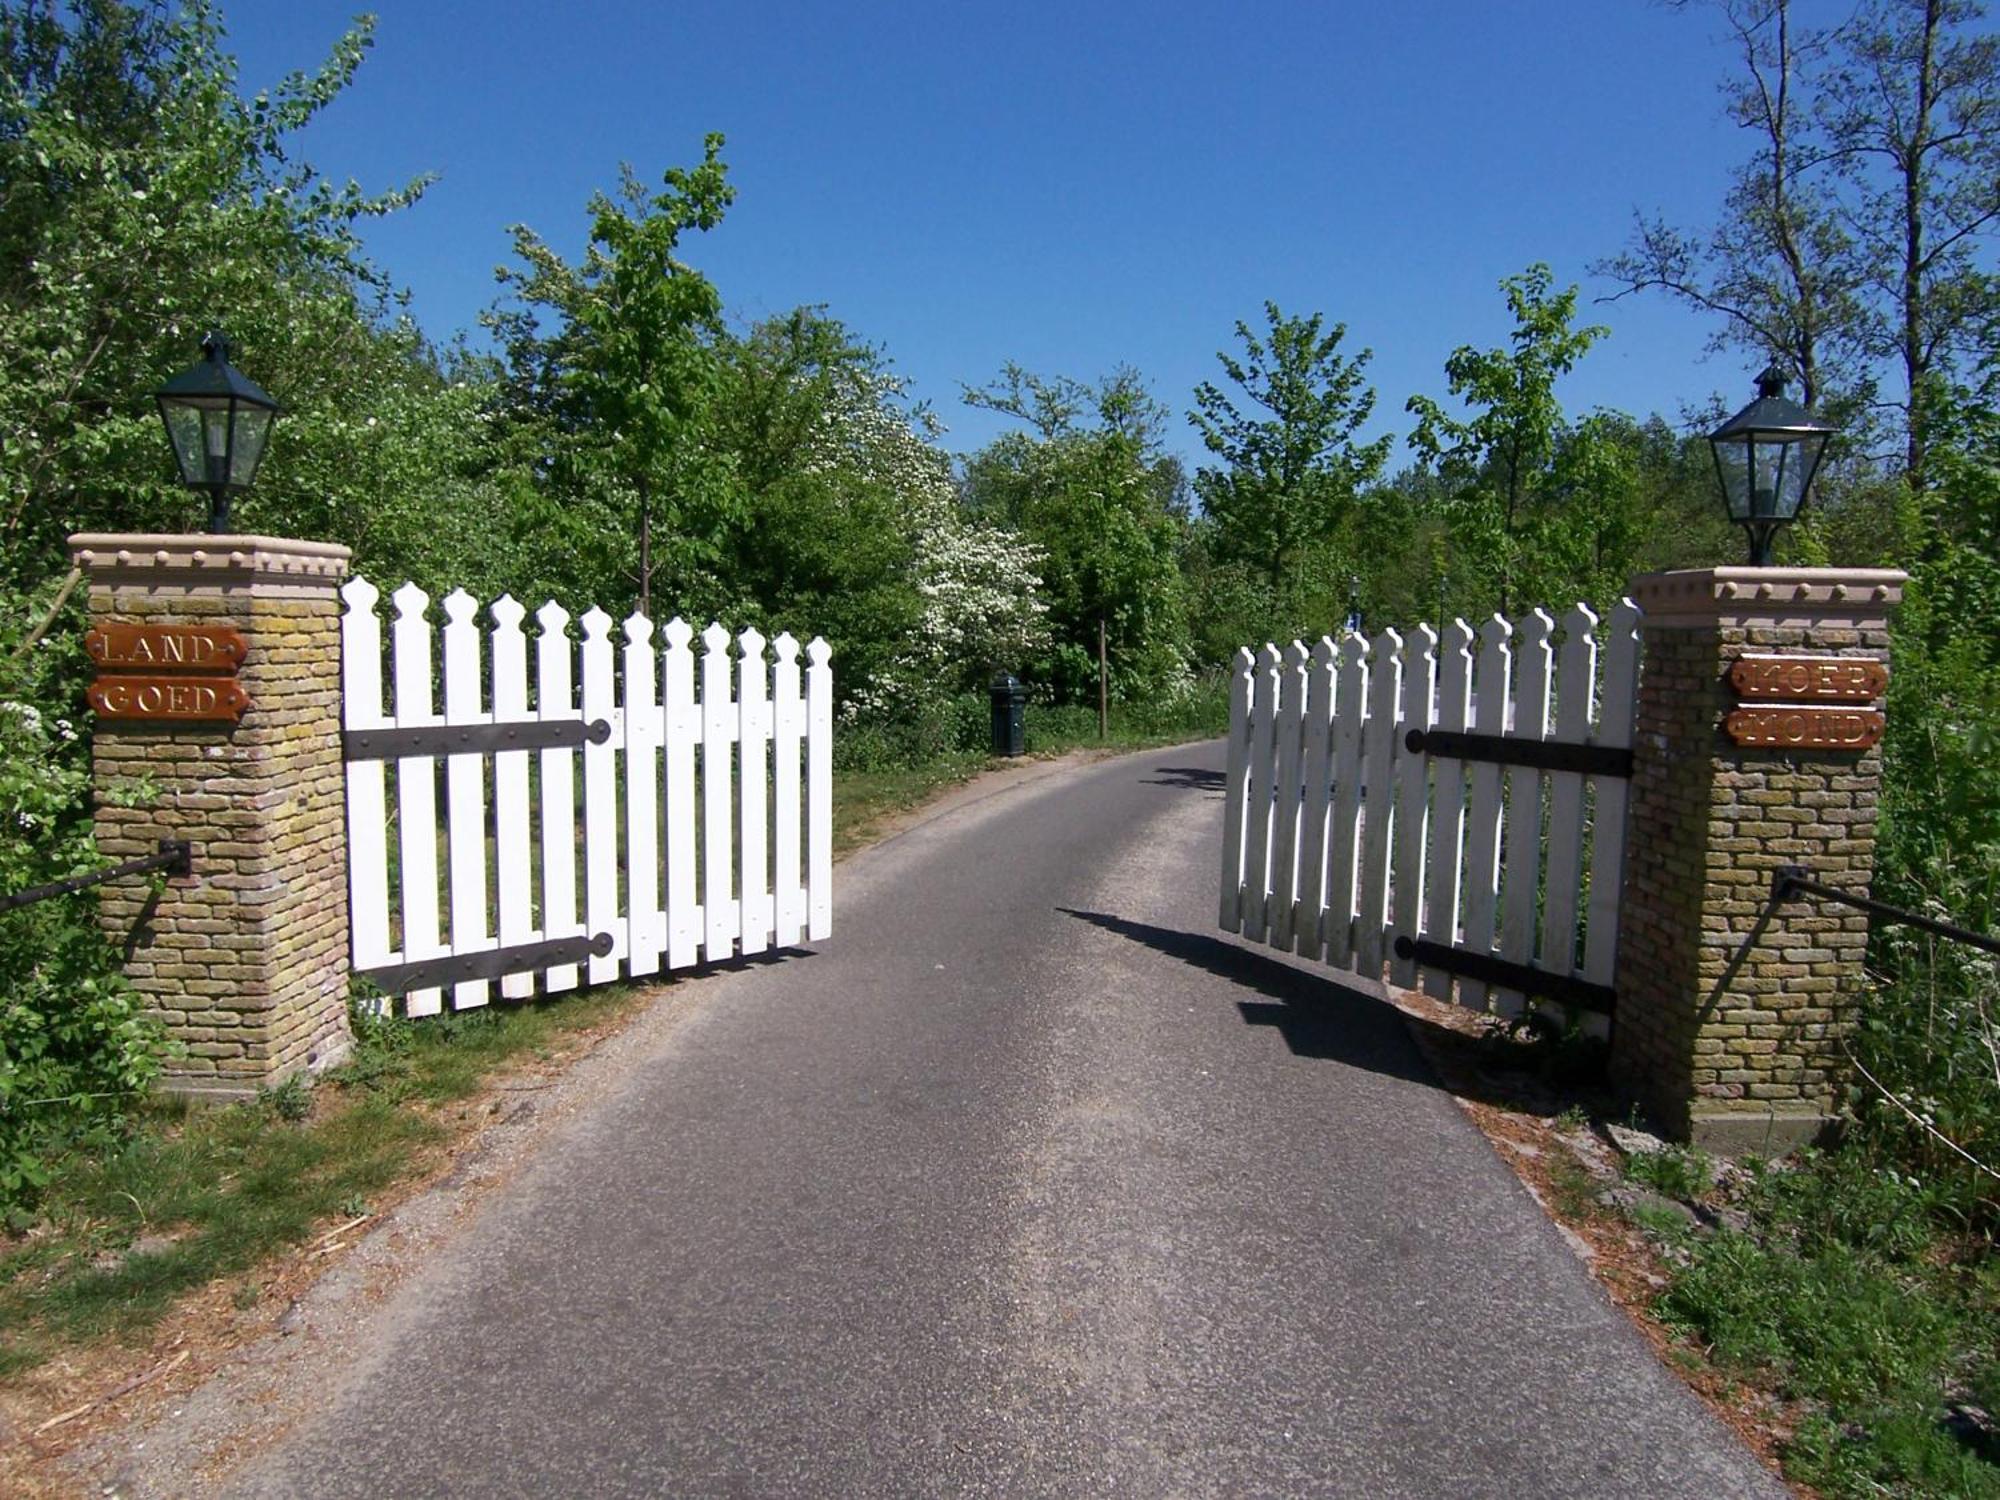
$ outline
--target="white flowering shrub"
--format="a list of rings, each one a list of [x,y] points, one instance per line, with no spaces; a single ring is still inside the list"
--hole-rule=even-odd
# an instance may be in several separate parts
[[[983,742],[986,719],[982,686],[994,669],[1016,669],[1047,647],[1047,612],[1039,581],[1040,552],[1009,531],[969,520],[959,507],[949,456],[936,443],[944,428],[927,408],[904,410],[905,383],[878,373],[854,371],[841,381],[813,444],[812,467],[856,471],[894,494],[901,523],[912,538],[911,579],[922,605],[914,630],[865,682],[851,683],[841,713],[846,729],[880,731],[836,738],[849,757],[867,760],[910,757]]]

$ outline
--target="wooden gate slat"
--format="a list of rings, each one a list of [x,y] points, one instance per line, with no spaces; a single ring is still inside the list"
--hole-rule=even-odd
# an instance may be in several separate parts
[[[767,827],[768,749],[770,725],[764,636],[753,628],[740,633],[737,687],[739,804],[740,952],[746,956],[766,950],[775,926],[768,871]]]
[[[1274,645],[1267,644],[1259,654],[1251,698],[1251,735],[1246,776],[1246,830],[1243,935],[1261,943],[1269,933],[1270,852],[1274,802],[1275,732],[1282,658]]]
[[[1291,948],[1297,911],[1295,905],[1300,834],[1300,813],[1304,790],[1302,779],[1309,659],[1304,645],[1295,641],[1285,654],[1274,739],[1276,745],[1275,796],[1272,831],[1270,921],[1272,945]],[[1309,912],[1304,919],[1310,924],[1315,914]]]
[[[498,943],[504,948],[537,940],[533,911],[529,751],[498,751],[494,757],[494,787],[495,869]],[[520,625],[526,614],[521,603],[504,594],[489,607],[494,718],[503,721],[522,721],[528,717],[526,641]],[[525,970],[505,975],[500,982],[501,995],[511,999],[529,998],[535,990],[535,973]]]
[[[1301,811],[1297,913],[1293,948],[1298,954],[1316,961],[1323,951],[1327,852],[1332,785],[1331,739],[1336,671],[1335,649],[1330,639],[1323,636],[1313,648],[1304,693],[1307,706],[1303,763],[1304,804]]]
[[[614,622],[608,614],[594,607],[581,618],[581,706],[585,722],[603,719],[613,724],[612,736],[603,743],[586,742],[583,748],[584,801],[585,921],[588,934],[611,933],[613,941],[610,953],[590,956],[586,971],[590,983],[602,983],[617,978],[628,938],[621,912],[618,885],[619,870],[617,772],[624,725],[614,702],[615,671],[610,633]]]
[[[431,756],[408,756],[397,760],[398,855],[403,924],[403,951],[406,962],[435,957],[445,952],[440,933],[437,849],[436,760]],[[427,617],[428,596],[413,583],[407,583],[392,597],[398,614],[392,628],[396,728],[434,725],[440,721],[432,703],[431,638]],[[405,1000],[406,1015],[417,1016],[438,1013],[442,1007],[442,989],[430,987],[409,992]]]
[[[1581,892],[1585,778],[1578,772],[1555,772],[1550,774],[1550,817],[1548,865],[1545,886],[1543,940],[1537,967],[1566,976],[1575,970],[1578,907]],[[1595,689],[1597,617],[1580,602],[1562,617],[1565,638],[1558,654],[1555,741],[1568,744],[1587,744]]]
[[[831,761],[832,733],[832,696],[831,647],[817,635],[807,646],[807,736],[808,938],[816,942],[831,935],[832,897],[832,784]]]
[[[665,939],[660,890],[659,810],[660,776],[657,758],[665,734],[659,692],[653,622],[636,612],[625,621],[622,682],[624,720],[623,791],[625,834],[623,866],[627,973],[634,978],[658,972]]]
[[[1593,983],[1611,984],[1614,971],[1630,783],[1622,777],[1596,777],[1592,835],[1591,879],[1582,976]],[[1640,611],[1631,599],[1620,599],[1603,626],[1603,657],[1598,721],[1592,742],[1609,747],[1629,749],[1632,745],[1640,651]]]
[[[1530,966],[1535,952],[1537,906],[1541,889],[1543,773],[1526,766],[1509,766],[1507,774],[1507,806],[1503,849],[1505,886],[1500,927],[1500,957],[1510,962]],[[1553,657],[1550,641],[1555,621],[1538,608],[1522,618],[1515,643],[1517,686],[1512,737],[1540,743],[1548,733]],[[1526,998],[1518,991],[1496,986],[1488,996],[1497,1012],[1512,1019],[1522,1013]]]
[[[1338,644],[1332,734],[1332,766],[1333,794],[1327,834],[1327,896],[1323,929],[1325,962],[1344,967],[1351,962],[1352,952],[1363,709],[1367,693],[1366,645],[1359,636],[1349,633]]]
[[[1414,960],[1394,953],[1394,938],[1414,939],[1425,934],[1425,854],[1431,817],[1427,756],[1407,749],[1404,736],[1411,730],[1426,731],[1433,725],[1437,687],[1437,635],[1427,623],[1417,625],[1403,648],[1402,723],[1393,740],[1392,756],[1396,785],[1395,837],[1389,911],[1391,932],[1390,982],[1402,988],[1414,986],[1418,974]]]
[[[388,823],[385,762],[367,759],[346,765],[345,796],[347,819],[352,967],[363,972],[394,963],[389,912]],[[366,578],[356,575],[341,588],[346,608],[342,621],[343,727],[349,731],[382,728],[389,722],[382,709],[382,628],[376,609],[380,592]]]
[[[1433,941],[1455,946],[1460,925],[1465,802],[1464,763],[1457,758],[1431,757],[1433,809],[1425,885],[1425,934]],[[1439,688],[1435,727],[1450,731],[1465,730],[1470,712],[1472,630],[1461,618],[1447,627],[1440,649]],[[1455,978],[1447,971],[1428,967],[1423,974],[1423,990],[1434,999],[1450,1001]]]
[[[1355,970],[1368,980],[1379,980],[1383,970],[1388,915],[1395,792],[1395,751],[1402,687],[1402,639],[1395,630],[1384,630],[1370,647],[1368,714],[1364,725],[1361,774],[1363,783],[1362,838],[1356,905]]]
[[[703,734],[694,689],[693,629],[685,620],[675,616],[662,632],[668,644],[662,656],[664,753],[663,768],[667,838],[666,878],[667,882],[668,965],[675,970],[696,964],[702,935],[703,912],[698,898],[696,843],[696,748]]]
[[[806,730],[806,710],[800,687],[799,644],[789,632],[780,634],[774,643],[773,694],[772,792],[774,812],[773,888],[775,925],[773,942],[782,948],[799,943],[807,921],[801,857],[802,751]]]
[[[551,939],[586,935],[578,917],[576,895],[577,812],[574,749],[550,748],[539,751],[540,790],[539,809],[543,935]],[[570,616],[559,604],[548,600],[537,613],[537,716],[545,721],[580,718],[573,694],[572,642],[567,634]],[[575,988],[580,977],[578,964],[556,965],[545,972],[546,989],[553,994]]]
[[[1475,953],[1490,954],[1493,950],[1499,891],[1502,768],[1497,763],[1481,761],[1470,766],[1463,947]],[[1511,706],[1512,626],[1496,613],[1481,626],[1474,728],[1478,733],[1503,735],[1508,726]],[[1474,1009],[1485,1009],[1488,986],[1475,978],[1460,979],[1458,1003]]]
[[[1244,838],[1248,810],[1247,783],[1250,727],[1250,703],[1256,661],[1247,648],[1240,648],[1232,659],[1230,682],[1230,725],[1226,753],[1223,838],[1219,900],[1219,927],[1228,932],[1241,931],[1244,908]]]

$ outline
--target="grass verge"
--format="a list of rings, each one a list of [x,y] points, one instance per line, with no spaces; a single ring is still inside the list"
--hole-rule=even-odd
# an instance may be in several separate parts
[[[618,986],[548,1001],[486,1008],[417,1022],[360,1019],[354,1060],[308,1087],[298,1079],[253,1101],[222,1108],[193,1108],[162,1099],[142,1107],[124,1138],[60,1157],[34,1223],[0,1242],[0,1376],[19,1375],[98,1339],[141,1340],[187,1295],[227,1278],[248,1277],[237,1293],[244,1304],[255,1303],[259,1265],[305,1243],[332,1221],[371,1216],[378,1198],[421,1176],[469,1126],[469,1112],[452,1107],[476,1094],[496,1070],[528,1059],[553,1057],[579,1039],[618,1021],[641,1002],[637,987]]]

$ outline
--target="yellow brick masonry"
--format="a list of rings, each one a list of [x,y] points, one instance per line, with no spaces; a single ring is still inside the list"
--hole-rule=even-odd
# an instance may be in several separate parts
[[[1773,870],[1781,864],[1805,864],[1823,882],[1865,893],[1872,878],[1881,759],[1879,748],[1867,752],[1739,747],[1721,725],[1738,698],[1726,678],[1743,652],[1889,658],[1888,617],[1900,600],[1904,574],[1885,570],[1727,568],[1650,575],[1633,581],[1633,596],[1644,611],[1645,656],[1638,706],[1618,961],[1618,1011],[1612,1053],[1613,1078],[1669,1132],[1718,1150],[1776,1152],[1817,1135],[1834,1115],[1846,1072],[1841,1042],[1855,1020],[1868,922],[1860,913],[1805,902],[1769,909]]]
[[[240,1098],[302,1069],[327,1067],[347,1054],[347,886],[340,728],[340,584],[347,570],[347,548],[255,536],[81,535],[70,538],[72,554],[88,580],[91,621],[234,625],[246,635],[247,655],[238,675],[251,703],[236,726],[98,721],[92,738],[98,847],[112,859],[152,853],[162,838],[185,838],[193,844],[193,876],[171,881],[156,901],[139,881],[102,886],[103,924],[127,955],[126,974],[186,1048],[167,1080],[168,1089],[207,1097]],[[140,806],[119,805],[143,781],[155,790]]]

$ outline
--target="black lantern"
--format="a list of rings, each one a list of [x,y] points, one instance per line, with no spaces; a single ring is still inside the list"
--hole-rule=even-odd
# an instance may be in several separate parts
[[[1744,527],[1750,539],[1750,565],[1765,566],[1770,562],[1772,540],[1778,528],[1797,519],[1833,428],[1783,396],[1785,377],[1774,365],[1757,378],[1759,396],[1709,436],[1730,519]]]
[[[220,332],[210,332],[202,342],[203,360],[170,380],[155,395],[183,483],[210,496],[209,532],[222,533],[228,529],[230,497],[250,486],[263,455],[272,421],[279,409],[273,398],[229,363],[230,344]]]

